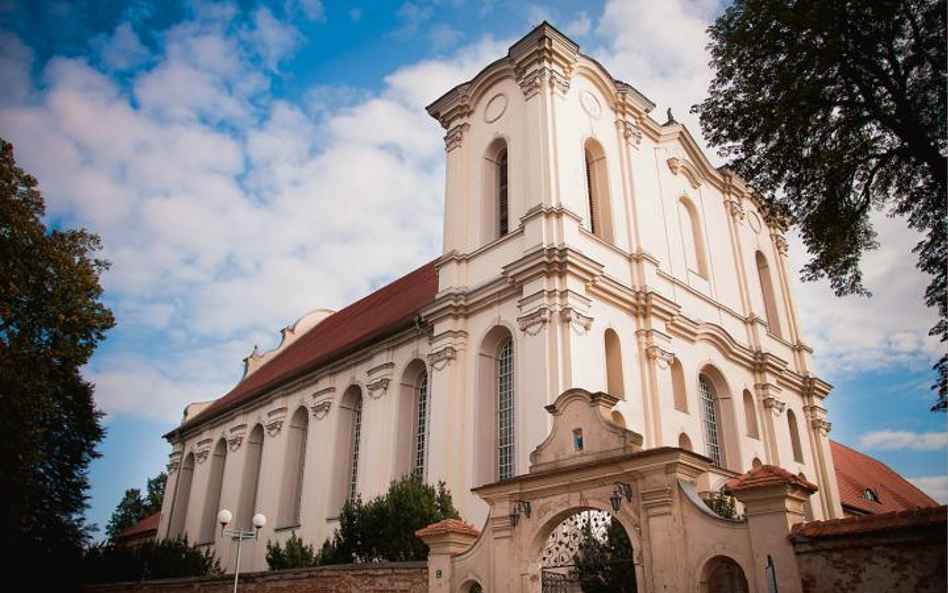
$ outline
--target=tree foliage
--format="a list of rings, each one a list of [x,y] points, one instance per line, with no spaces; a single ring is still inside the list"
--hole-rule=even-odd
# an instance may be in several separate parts
[[[223,574],[219,561],[211,552],[190,544],[186,538],[151,541],[135,547],[126,547],[107,542],[91,546],[82,561],[82,580],[87,583],[101,583],[215,575]]]
[[[637,589],[632,543],[618,520],[613,519],[607,526],[604,540],[600,541],[593,533],[588,523],[579,542],[579,548],[574,558],[573,576],[579,583],[583,593],[635,593]]]
[[[76,560],[89,532],[82,515],[86,506],[89,462],[98,455],[95,448],[104,435],[93,399],[93,386],[82,378],[80,370],[114,322],[111,313],[101,302],[100,274],[108,263],[93,256],[100,248],[99,237],[84,230],[48,229],[42,221],[45,207],[36,179],[16,166],[12,144],[0,139],[0,355],[0,467],[0,547],[8,552],[7,563],[22,568],[42,562]],[[68,571],[46,572],[40,576],[63,576]]]
[[[733,496],[722,492],[712,494],[712,495],[705,500],[706,505],[716,514],[722,518],[731,519],[736,519],[737,515],[736,502]]]
[[[864,251],[878,247],[868,214],[875,209],[906,218],[908,225],[925,236],[915,248],[918,268],[933,277],[924,297],[927,305],[936,308],[939,319],[931,334],[948,341],[946,278],[948,257],[946,102],[946,5],[945,0],[892,0],[824,2],[820,0],[736,0],[709,29],[714,78],[707,99],[696,108],[705,137],[763,197],[772,220],[781,219],[797,224],[811,258],[803,270],[804,280],[828,279],[836,294],[867,294],[859,264]],[[936,409],[945,410],[948,385],[948,358],[939,360]]]
[[[138,488],[127,489],[124,496],[113,513],[106,528],[106,533],[109,539],[114,539],[116,534],[161,510],[167,476],[166,472],[161,472],[154,478],[150,478],[147,482],[146,493],[144,497]]]
[[[316,554],[314,548],[311,544],[306,544],[293,532],[288,540],[282,546],[279,542],[272,544],[268,540],[266,547],[267,551],[266,560],[270,570],[280,570],[309,567],[316,565]]]
[[[339,526],[331,539],[326,541],[320,551],[318,561],[321,565],[361,562],[426,560],[428,552],[427,546],[414,535],[417,530],[445,519],[460,519],[459,515],[443,482],[438,483],[437,488],[423,483],[417,477],[407,476],[400,480],[392,482],[387,493],[364,503],[359,498],[346,502],[339,517]]]

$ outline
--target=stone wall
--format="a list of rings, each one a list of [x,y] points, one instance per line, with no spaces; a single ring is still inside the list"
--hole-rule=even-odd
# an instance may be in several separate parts
[[[944,593],[948,588],[946,584],[946,555],[946,506],[935,508],[829,521],[818,521],[797,526],[791,538],[796,554],[804,593]]]
[[[401,562],[358,565],[345,565],[278,571],[269,571],[240,574],[240,591],[249,593],[426,593],[428,586],[427,566],[425,562]],[[95,585],[86,586],[82,591],[90,593],[230,593],[233,589],[233,574],[219,577],[175,579]]]

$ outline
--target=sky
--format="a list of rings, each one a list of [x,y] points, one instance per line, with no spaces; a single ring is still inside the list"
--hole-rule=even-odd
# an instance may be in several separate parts
[[[703,145],[699,127],[689,108],[703,99],[710,79],[705,29],[723,9],[715,0],[611,0],[607,2],[448,0],[381,2],[316,0],[240,1],[0,0],[0,136],[14,143],[18,164],[39,178],[51,226],[90,228],[101,236],[111,269],[103,275],[104,298],[118,321],[83,372],[96,386],[96,403],[105,413],[106,437],[91,468],[89,521],[103,529],[124,492],[163,470],[171,447],[160,437],[176,425],[187,402],[210,400],[228,391],[242,375],[242,360],[258,344],[262,351],[278,345],[279,330],[314,308],[337,309],[440,254],[444,176],[443,132],[423,107],[506,52],[511,43],[547,18],[617,77],[630,83],[658,104],[654,116],[662,120],[668,107]],[[796,283],[797,306],[819,375],[835,386],[827,401],[834,439],[878,457],[942,502],[948,501],[945,414],[932,414],[931,366],[942,347],[926,333],[936,317],[921,304],[927,278],[917,271],[911,249],[919,237],[882,211],[874,215],[882,246],[862,261],[871,298],[833,296],[826,283]],[[807,257],[799,240],[791,235],[790,263],[796,277]]]

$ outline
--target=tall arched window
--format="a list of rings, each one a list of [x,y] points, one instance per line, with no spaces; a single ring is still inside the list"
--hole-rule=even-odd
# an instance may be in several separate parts
[[[787,418],[793,454],[794,460],[799,463],[804,463],[804,459],[798,427],[795,414],[792,410],[787,410]]]
[[[256,511],[256,505],[260,476],[264,433],[262,425],[257,424],[251,432],[245,446],[245,458],[240,491],[240,496],[235,526],[239,529],[252,530],[251,520]]]
[[[703,234],[697,210],[692,202],[683,195],[678,202],[679,225],[683,250],[687,267],[692,272],[704,278],[708,278],[708,269]]]
[[[595,235],[609,242],[613,242],[613,236],[611,203],[608,184],[607,162],[603,148],[596,140],[591,138],[586,141],[584,148],[586,183],[586,189],[589,212],[589,230]]]
[[[345,391],[339,403],[339,412],[337,422],[334,452],[334,476],[330,508],[338,512],[347,500],[355,498],[358,494],[358,479],[360,455],[363,401],[362,392],[359,386],[351,385]]]
[[[198,543],[209,543],[215,540],[217,521],[217,515],[220,509],[220,503],[227,453],[226,439],[220,438],[217,443],[211,457],[207,491],[204,502],[201,526]]]
[[[706,375],[702,374],[699,378],[699,394],[701,406],[701,413],[705,439],[706,455],[718,465],[723,465],[723,459],[715,391],[712,382]]]
[[[756,262],[758,270],[759,278],[768,326],[770,332],[777,336],[781,336],[781,330],[774,290],[768,262],[762,252],[756,251]]]
[[[396,450],[396,474],[402,476],[410,474],[424,480],[427,457],[428,436],[429,380],[427,367],[422,360],[416,359],[410,363],[403,374],[398,405],[398,418]]]
[[[504,325],[497,325],[486,334],[479,347],[477,365],[474,430],[474,469],[475,485],[480,485],[514,475],[516,471],[515,454],[516,440],[515,351],[513,345],[513,333]]]
[[[302,495],[303,479],[305,469],[306,447],[308,434],[309,416],[305,407],[299,407],[291,419],[287,434],[286,453],[284,457],[284,468],[277,522],[278,527],[289,527],[299,525]]]
[[[743,390],[743,402],[745,415],[746,433],[749,436],[755,438],[759,438],[759,433],[756,410],[753,397],[749,390]]]
[[[512,340],[507,339],[501,346],[498,353],[496,370],[497,400],[497,476],[499,480],[510,478],[515,474],[515,409],[514,386],[514,356]]]
[[[624,381],[622,364],[621,347],[617,333],[611,329],[607,329],[604,335],[606,362],[607,386],[607,390],[609,394],[620,399],[624,399]]]
[[[194,453],[189,453],[184,459],[180,467],[174,495],[173,506],[171,518],[169,534],[171,538],[179,538],[185,536],[186,520],[187,516],[194,469]]]
[[[671,365],[671,370],[672,386],[675,409],[684,412],[688,412],[687,397],[684,374],[683,368],[678,358],[674,358]]]
[[[508,158],[507,144],[504,139],[497,138],[489,147],[485,155],[484,179],[483,183],[485,188],[483,217],[485,222],[484,229],[485,243],[508,234],[510,227]]]

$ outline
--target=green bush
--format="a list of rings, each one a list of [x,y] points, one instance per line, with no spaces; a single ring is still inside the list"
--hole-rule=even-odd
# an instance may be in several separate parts
[[[579,543],[579,549],[574,558],[575,565],[572,571],[572,576],[577,579],[584,593],[636,593],[637,587],[632,545],[630,539],[618,520],[613,519],[608,525],[604,541],[597,539],[587,525]]]
[[[731,519],[737,519],[736,505],[734,497],[724,493],[718,493],[710,496],[705,502],[710,509],[722,518]]]
[[[155,542],[148,542],[138,547],[130,548],[119,546],[109,542],[95,545],[88,549],[82,561],[84,581],[90,583],[149,580],[167,578],[216,575],[222,573],[219,561],[209,550],[203,550],[189,544],[187,538],[172,540],[168,539]]]
[[[267,552],[266,559],[270,570],[280,570],[309,567],[315,565],[316,555],[313,546],[305,544],[294,532],[283,546],[279,542],[272,544],[268,541],[266,545]]]
[[[415,477],[407,476],[398,481],[392,482],[386,494],[364,503],[359,498],[345,503],[340,515],[339,526],[331,538],[324,543],[317,558],[318,565],[365,562],[426,560],[428,552],[427,546],[414,535],[417,530],[445,519],[460,519],[459,515],[453,504],[450,493],[443,482],[438,483],[437,488],[425,484]]]

